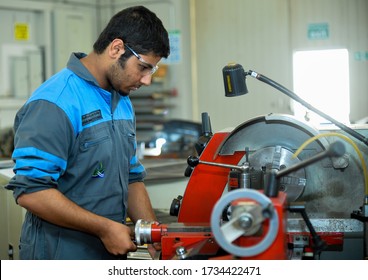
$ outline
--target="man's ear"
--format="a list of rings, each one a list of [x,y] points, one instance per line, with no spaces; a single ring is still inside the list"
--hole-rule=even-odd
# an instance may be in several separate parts
[[[114,39],[110,44],[108,48],[109,49],[109,53],[110,57],[114,58],[118,58],[123,54],[125,53],[125,49],[123,40],[119,39]]]

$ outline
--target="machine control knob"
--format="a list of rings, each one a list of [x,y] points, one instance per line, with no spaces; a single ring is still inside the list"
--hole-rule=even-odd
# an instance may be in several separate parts
[[[199,163],[199,158],[194,156],[189,156],[187,160],[187,162],[189,166],[194,167],[198,165]]]
[[[246,230],[247,229],[251,228],[253,223],[253,221],[252,216],[247,213],[246,213],[242,215],[238,218],[238,223],[240,227]]]
[[[178,216],[181,204],[181,201],[183,197],[180,195],[176,198],[174,198],[171,204],[170,211],[170,215],[173,216]]]

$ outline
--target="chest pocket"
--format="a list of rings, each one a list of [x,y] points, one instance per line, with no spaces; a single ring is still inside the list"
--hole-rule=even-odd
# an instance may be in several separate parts
[[[87,154],[91,156],[98,157],[102,154],[104,154],[109,151],[112,147],[111,138],[111,134],[108,127],[100,127],[98,128],[94,127],[89,128],[81,134],[79,144],[79,154]],[[101,151],[101,148],[104,148],[104,151]]]
[[[81,143],[81,144],[80,148],[82,152],[92,148],[95,146],[97,146],[110,139],[110,136],[101,134],[101,135],[96,138],[87,139]]]
[[[87,197],[105,194],[110,184],[105,184],[107,176],[106,172],[111,169],[110,163],[115,159],[112,156],[114,152],[113,149],[113,143],[110,129],[106,126],[100,126],[98,127],[91,127],[85,130],[79,137],[79,138],[75,160],[70,167],[69,170],[78,180],[72,191],[73,196],[80,196]]]
[[[117,121],[117,126],[119,133],[120,142],[124,150],[124,153],[127,158],[125,159],[129,162],[135,154],[136,144],[136,136],[134,128],[132,121],[122,120],[118,122]]]

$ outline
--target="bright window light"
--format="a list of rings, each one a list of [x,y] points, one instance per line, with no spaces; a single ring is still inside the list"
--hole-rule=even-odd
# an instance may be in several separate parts
[[[349,74],[348,51],[345,49],[333,49],[331,50],[298,51],[294,53],[293,62],[294,92],[309,104],[342,123],[349,124],[350,105],[349,96]],[[294,115],[305,119],[316,125],[322,124],[330,122],[322,118],[313,112],[309,110],[295,101],[293,101]]]

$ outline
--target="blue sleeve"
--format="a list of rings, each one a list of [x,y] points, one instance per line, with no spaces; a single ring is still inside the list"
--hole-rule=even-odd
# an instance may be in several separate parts
[[[67,163],[67,157],[70,148],[68,143],[72,143],[73,131],[71,124],[63,111],[54,104],[48,101],[38,100],[29,103],[22,107],[17,114],[14,126],[15,133],[14,144],[15,145],[12,157],[15,163],[14,170],[15,175],[10,181],[6,188],[14,191],[14,197],[17,198],[20,194],[38,191],[45,189],[57,187],[57,181],[66,169]]]

